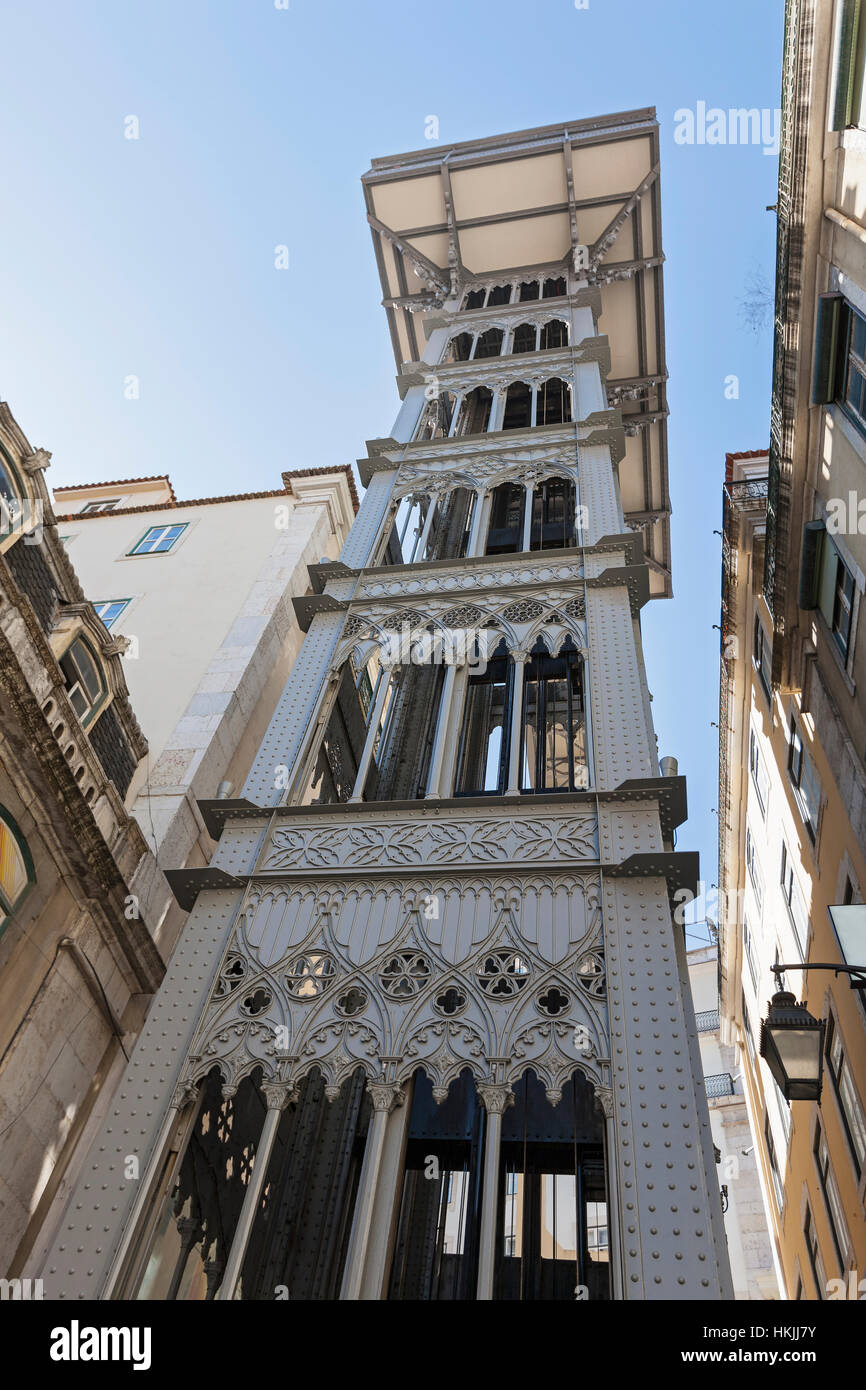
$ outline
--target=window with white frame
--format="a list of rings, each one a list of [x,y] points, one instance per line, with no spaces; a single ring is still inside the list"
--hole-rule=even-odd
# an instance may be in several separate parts
[[[835,557],[835,564],[833,578],[833,597],[831,623],[831,631],[843,658],[847,661],[852,635],[852,621],[854,597],[854,577],[837,551]]]
[[[774,1078],[773,1079],[773,1087],[777,1109],[785,1139],[787,1145],[790,1140],[792,1121],[790,1106]]]
[[[91,515],[111,511],[117,508],[121,499],[118,498],[87,502],[81,509],[81,515]]]
[[[755,668],[759,676],[766,695],[770,699],[772,686],[772,645],[759,616],[756,612],[754,626],[753,657]]]
[[[754,839],[749,828],[746,829],[746,861],[759,914],[762,910],[764,889],[763,878],[755,849]]]
[[[804,1234],[807,1250],[819,1301],[825,1299],[827,1294],[827,1284],[825,1268],[823,1263],[812,1211],[807,1201],[805,1210],[804,1225]]]
[[[776,1150],[769,1118],[769,1113],[765,1111],[764,1120],[764,1137],[776,1203],[780,1211],[782,1207],[784,1195],[782,1180]]]
[[[138,555],[164,553],[170,551],[182,533],[186,530],[188,523],[149,527],[144,535],[128,553],[132,555]]]
[[[758,744],[758,740],[754,728],[750,731],[749,762],[758,802],[762,815],[766,816],[769,797],[769,779]]]
[[[827,1065],[842,1115],[843,1124],[859,1181],[866,1166],[866,1116],[855,1085],[851,1067],[835,1017],[831,1012],[827,1022],[825,1053]]]
[[[753,987],[756,992],[758,988],[758,971],[754,940],[747,917],[744,913],[743,922],[743,939],[745,952]]]
[[[809,928],[809,915],[805,900],[796,879],[792,859],[784,839],[782,845],[780,880],[783,894],[790,916],[801,955],[805,959]]]
[[[823,1126],[819,1117],[816,1118],[813,1152],[821,1189],[823,1194],[832,1235],[840,1266],[844,1268],[848,1242],[847,1227],[844,1215],[844,1210],[832,1166]]]
[[[113,624],[131,601],[129,598],[121,600],[96,601],[93,605],[96,613],[101,619],[106,627],[110,629]]]
[[[793,715],[790,722],[790,734],[788,754],[788,771],[794,788],[796,801],[810,837],[814,841],[817,836],[821,802],[821,784],[814,761],[805,746],[801,732]]]
[[[745,992],[741,987],[742,1030],[748,1053],[752,1063],[755,1063],[756,1055],[752,1031],[751,1019],[749,1014]]]
[[[99,662],[87,641],[77,636],[58,660],[64,675],[68,697],[75,712],[83,723],[87,724],[102,704],[106,695],[106,687]]]

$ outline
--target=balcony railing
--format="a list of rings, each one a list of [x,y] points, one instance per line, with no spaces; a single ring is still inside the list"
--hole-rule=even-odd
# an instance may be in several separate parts
[[[704,1078],[707,1098],[716,1098],[735,1094],[733,1078],[729,1073],[723,1073],[709,1075]]]
[[[720,1026],[720,1019],[718,1009],[713,1010],[697,1012],[695,1016],[696,1018],[697,1029],[699,1033],[709,1032],[718,1030]]]

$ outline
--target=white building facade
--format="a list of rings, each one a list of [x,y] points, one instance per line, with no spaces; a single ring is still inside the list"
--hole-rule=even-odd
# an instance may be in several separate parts
[[[737,1048],[722,1041],[719,1005],[718,948],[714,943],[688,951],[689,977],[699,1039],[704,1088],[709,1108],[711,1129],[717,1157],[717,1171],[722,1193],[729,1256],[735,1298],[745,1300],[775,1300],[780,1295],[765,1214],[756,1149],[749,1122],[743,1078]]]
[[[340,553],[358,504],[350,468],[285,473],[282,488],[270,492],[178,502],[168,476],[54,489],[59,531],[86,590],[113,636],[121,638],[130,693],[148,740],[149,756],[139,766],[126,798],[162,868],[208,863],[213,847],[197,804],[242,785],[303,639],[291,602],[310,588],[309,566]],[[157,940],[166,955],[172,948],[184,917],[175,903],[166,915],[157,914]]]

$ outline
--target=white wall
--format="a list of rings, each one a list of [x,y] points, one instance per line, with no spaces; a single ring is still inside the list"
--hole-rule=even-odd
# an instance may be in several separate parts
[[[239,650],[259,635],[254,623],[238,627],[235,621],[280,533],[275,526],[277,505],[294,510],[289,523],[302,551],[320,510],[296,506],[288,496],[147,511],[60,522],[60,534],[72,536],[67,546],[86,595],[94,601],[132,598],[111,631],[135,639],[124,665],[133,708],[149,742],[151,767],[155,764],[192,697],[212,657],[233,629]],[[169,553],[132,556],[127,554],[150,526],[187,523],[187,528]]]

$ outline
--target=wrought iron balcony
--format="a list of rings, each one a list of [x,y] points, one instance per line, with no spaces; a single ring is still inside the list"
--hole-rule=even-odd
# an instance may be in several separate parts
[[[697,1028],[699,1033],[709,1032],[718,1030],[720,1026],[719,1009],[702,1011],[695,1013]]]

